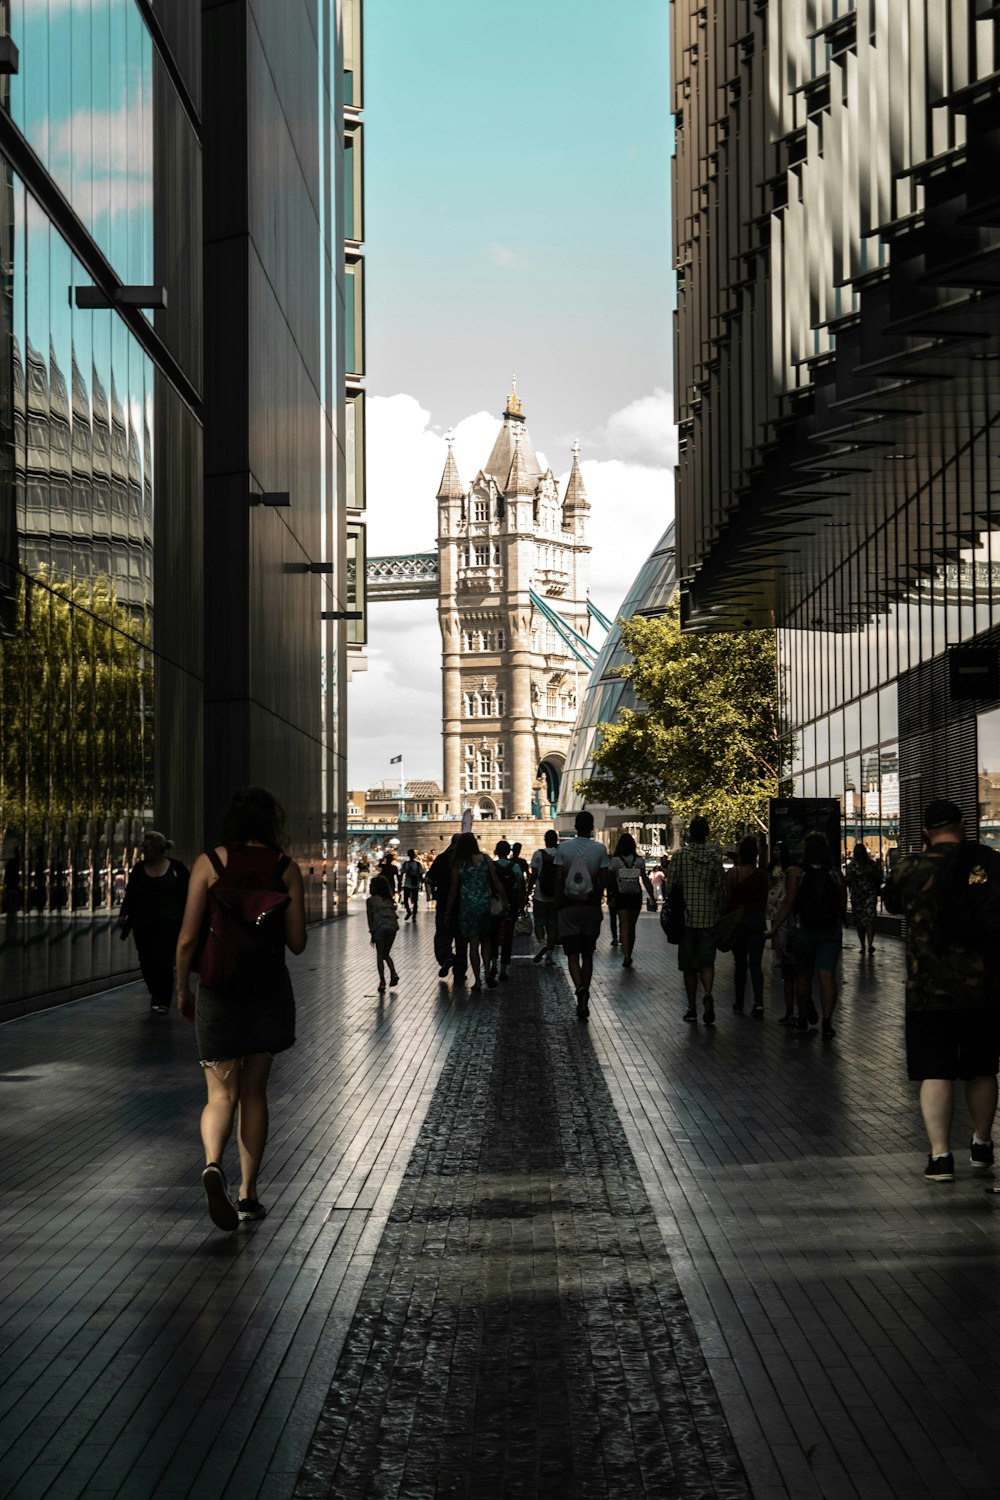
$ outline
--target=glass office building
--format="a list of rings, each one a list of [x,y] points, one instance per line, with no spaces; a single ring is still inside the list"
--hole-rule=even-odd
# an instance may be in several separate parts
[[[135,970],[135,950],[116,939],[115,912],[145,827],[162,829],[188,863],[216,830],[229,791],[243,781],[266,781],[288,804],[292,849],[304,864],[311,917],[327,911],[345,797],[337,711],[345,626],[322,617],[344,608],[346,455],[341,299],[344,282],[342,3],[303,5],[298,25],[252,3],[220,9],[99,0],[47,6],[12,0],[0,7],[0,833],[0,1016],[87,991]],[[253,504],[260,494],[287,496],[288,505]]]
[[[885,856],[918,843],[921,805],[934,794],[954,797],[983,837],[996,840],[1000,762],[1000,517],[996,426],[1000,412],[1000,234],[997,213],[1000,28],[996,7],[976,0],[911,0],[887,7],[870,0],[778,0],[765,8],[727,0],[714,7],[673,0],[672,62],[677,138],[674,180],[677,406],[682,448],[678,472],[678,564],[686,625],[692,629],[777,627],[788,698],[788,758],[797,794],[840,797],[846,836]]]
[[[637,575],[626,596],[603,645],[582,697],[571,739],[559,795],[557,826],[562,833],[572,832],[575,814],[586,805],[595,817],[595,826],[600,834],[626,824],[630,827],[644,820],[633,810],[614,809],[585,800],[575,789],[575,784],[594,775],[593,754],[601,739],[601,725],[615,722],[623,710],[639,707],[632,686],[617,673],[630,659],[621,642],[620,620],[637,616],[662,614],[676,592],[674,525],[672,521]],[[648,819],[666,830],[670,821],[666,808],[658,810]]]

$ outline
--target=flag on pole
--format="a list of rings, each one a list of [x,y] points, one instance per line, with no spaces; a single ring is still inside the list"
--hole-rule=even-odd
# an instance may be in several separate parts
[[[403,758],[401,754],[391,758],[389,764],[391,765],[398,764],[402,763]]]

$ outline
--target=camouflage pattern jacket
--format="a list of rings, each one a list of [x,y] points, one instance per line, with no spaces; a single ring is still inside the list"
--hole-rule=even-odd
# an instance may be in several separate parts
[[[945,841],[902,858],[890,875],[882,892],[886,911],[902,914],[905,920],[906,968],[906,1010],[945,1010],[989,1007],[1000,1003],[1000,954],[993,956],[971,947],[945,941],[935,929],[938,910],[935,887],[938,878],[947,876],[946,862],[953,861],[961,845]],[[999,858],[995,851],[979,845],[984,863]]]

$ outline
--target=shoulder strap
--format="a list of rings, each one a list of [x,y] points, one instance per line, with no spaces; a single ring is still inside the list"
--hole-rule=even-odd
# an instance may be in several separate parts
[[[219,877],[223,877],[226,867],[221,861],[214,848],[207,851],[206,852],[211,864]]]
[[[283,877],[291,862],[290,856],[284,854],[280,854],[277,862],[276,873],[279,877]]]

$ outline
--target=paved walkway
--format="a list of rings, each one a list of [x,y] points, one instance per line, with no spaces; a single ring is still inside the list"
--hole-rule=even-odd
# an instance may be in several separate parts
[[[0,1140],[6,1185],[0,1209],[0,1496],[150,1496],[563,1496],[1000,1497],[998,1199],[964,1168],[951,1186],[922,1182],[923,1142],[902,1065],[898,944],[882,940],[873,961],[849,953],[836,1041],[795,1034],[731,1014],[721,967],[716,1031],[684,1026],[674,960],[653,919],[642,917],[635,969],[624,973],[602,939],[588,1028],[578,1025],[565,976],[516,960],[512,984],[469,1000],[437,984],[427,914],[399,934],[399,994],[379,1000],[361,913],[315,933],[296,967],[300,1044],[275,1065],[264,1222],[223,1237],[206,1220],[200,1195],[197,1120],[202,1088],[191,1031],[174,1016],[153,1024],[134,986],[0,1027]]]

